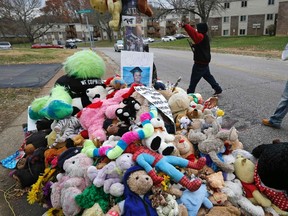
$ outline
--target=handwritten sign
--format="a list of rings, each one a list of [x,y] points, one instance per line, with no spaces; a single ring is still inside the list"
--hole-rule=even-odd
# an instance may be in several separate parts
[[[144,86],[137,86],[136,85],[135,90],[144,97],[151,103],[156,106],[158,110],[159,110],[166,116],[174,123],[174,121],[172,113],[167,101],[164,96],[159,93],[155,89]]]

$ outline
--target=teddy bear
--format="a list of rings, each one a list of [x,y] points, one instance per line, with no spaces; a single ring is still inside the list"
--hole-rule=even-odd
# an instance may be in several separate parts
[[[157,153],[151,150],[144,146],[140,146],[133,155],[133,160],[137,162],[140,166],[144,167],[147,173],[152,177],[155,184],[160,183],[164,178],[157,176],[156,172],[153,167],[171,176],[175,182],[178,182],[185,187],[192,191],[196,190],[200,187],[201,183],[201,179],[192,179],[190,182],[190,179],[178,170],[175,166],[192,168],[197,170],[202,169],[206,162],[206,158],[199,158],[197,162],[194,163],[183,158],[169,155],[165,156]],[[87,145],[84,144],[84,149],[83,147],[82,152],[86,154],[90,157],[99,156],[106,156],[111,159],[119,157],[130,144],[141,139],[150,137],[154,133],[154,128],[150,121],[157,116],[157,110],[155,106],[150,107],[151,111],[146,113],[142,113],[141,117],[141,121],[144,127],[135,131],[130,131],[124,134],[114,148],[109,147],[105,147],[95,148],[91,143]]]
[[[132,159],[132,154],[128,153],[124,153],[114,161],[110,162],[101,169],[97,170],[95,166],[92,166],[88,168],[87,172],[88,176],[93,183],[96,187],[100,187],[103,186],[104,192],[112,195],[118,197],[123,195],[124,187],[125,186],[121,183],[124,174],[126,170],[135,165],[134,161]]]
[[[235,207],[230,205],[231,206],[215,206],[209,210],[209,212],[204,216],[213,216],[217,215],[226,216],[241,216],[241,212],[239,208]]]
[[[243,192],[243,188],[241,183],[239,179],[235,179],[232,181],[225,181],[224,186],[221,190],[224,193],[228,196],[228,200],[235,206],[239,206],[244,215],[249,215],[249,214],[257,216],[264,216],[264,210],[261,206],[257,205],[255,205],[249,200],[244,196]]]
[[[265,196],[263,194],[260,190],[256,187],[254,179],[255,164],[250,160],[240,155],[238,155],[234,163],[235,170],[234,172],[237,178],[240,180],[244,190],[246,192],[246,196],[252,203],[263,206],[263,207],[267,207],[271,206],[271,200],[270,200]]]
[[[170,108],[174,119],[180,114],[186,114],[187,110],[189,107],[190,101],[188,96],[186,92],[182,89],[177,87],[175,91],[172,94],[168,100],[168,104]]]
[[[196,160],[195,150],[193,144],[189,141],[187,137],[183,135],[175,135],[174,144],[178,151],[180,156],[183,158],[193,161]]]
[[[258,160],[255,167],[254,178],[255,184],[260,191],[264,194],[278,207],[283,211],[288,211],[288,170],[288,160],[287,156],[288,150],[288,142],[274,142],[270,144],[263,144],[256,147],[252,150],[252,155],[256,157]]]
[[[123,178],[124,190],[124,200],[120,202],[109,210],[106,215],[146,215],[156,216],[158,215],[155,208],[152,207],[151,201],[149,197],[151,194],[151,190],[153,186],[153,180],[146,172],[142,167],[136,165],[128,169],[125,173]]]
[[[66,159],[63,165],[63,169],[66,173],[60,173],[56,175],[57,181],[51,185],[51,191],[51,197],[50,195],[52,206],[55,208],[62,208],[64,215],[76,215],[82,210],[76,203],[74,198],[78,195],[82,193],[85,188],[91,185],[91,182],[87,175],[87,169],[93,164],[93,160],[82,153],[79,153],[67,159]]]
[[[196,216],[201,206],[204,205],[207,209],[211,209],[213,206],[212,202],[208,199],[209,195],[205,184],[201,184],[200,188],[197,190],[192,192],[186,189],[185,191],[184,189],[182,196],[176,201],[180,204],[184,204],[188,211],[188,215],[191,216]]]
[[[218,171],[205,176],[206,183],[208,190],[211,195],[210,194],[209,199],[213,204],[214,205],[224,205],[227,200],[227,195],[221,191],[225,184],[223,175],[221,171]]]
[[[25,143],[24,147],[25,157],[27,157],[31,156],[36,149],[40,147],[47,147],[48,143],[46,137],[50,132],[51,134],[51,129],[49,128],[50,129],[46,129],[38,131],[32,132],[29,136],[25,138]]]
[[[186,208],[183,204],[179,205],[176,200],[175,196],[170,195],[172,194],[167,194],[165,200],[167,204],[168,205],[163,206],[161,205],[156,208],[158,216],[176,216],[174,215],[181,216],[188,216],[188,213]]]
[[[20,167],[16,164],[17,169],[13,172],[11,174],[12,176],[21,187],[22,188],[28,187],[35,183],[40,175],[40,174],[44,172],[45,168],[45,159],[44,154],[47,148],[45,147],[39,147],[33,151],[32,155],[31,155],[24,160],[19,160],[18,163],[21,161],[21,163],[23,163]]]
[[[119,30],[120,20],[120,16],[122,9],[122,1],[120,0],[90,0],[90,5],[97,11],[101,13],[109,12],[112,16],[112,20],[109,21],[109,27],[113,29],[114,31],[118,31]]]
[[[229,131],[229,133],[228,137],[225,141],[225,146],[228,147],[229,145],[229,150],[232,151],[236,150],[237,149],[243,149],[243,145],[241,141],[240,143],[238,136],[238,132],[236,128],[234,127],[232,127]]]

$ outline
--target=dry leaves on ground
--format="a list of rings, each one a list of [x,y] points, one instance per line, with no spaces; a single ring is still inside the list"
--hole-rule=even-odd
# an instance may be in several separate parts
[[[6,127],[9,124],[20,115],[23,111],[27,110],[27,108],[31,103],[37,96],[41,90],[41,88],[2,88],[4,89],[0,89],[0,98],[1,102],[0,107],[0,132],[2,132]],[[19,124],[22,124],[26,122],[24,122],[19,122]]]

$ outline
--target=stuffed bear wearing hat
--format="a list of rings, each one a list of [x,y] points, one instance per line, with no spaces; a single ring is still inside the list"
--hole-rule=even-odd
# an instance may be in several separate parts
[[[137,166],[133,166],[127,170],[125,174],[123,179],[123,183],[125,187],[124,192],[124,200],[119,203],[108,211],[107,215],[118,215],[115,212],[119,215],[135,215],[144,216],[148,215],[152,216],[156,216],[158,215],[156,211],[152,206],[151,201],[149,197],[151,194],[151,189],[153,185],[153,180],[141,167]]]

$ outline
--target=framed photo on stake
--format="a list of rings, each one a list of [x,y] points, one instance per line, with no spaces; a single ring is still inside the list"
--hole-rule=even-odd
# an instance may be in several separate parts
[[[128,86],[129,87],[134,83],[136,83],[141,84],[145,86],[150,87],[152,86],[152,82],[153,62],[153,53],[141,52],[125,51],[121,51],[121,76]]]

